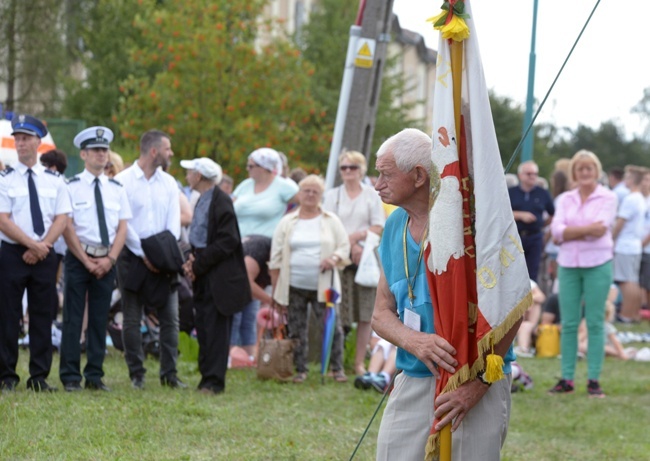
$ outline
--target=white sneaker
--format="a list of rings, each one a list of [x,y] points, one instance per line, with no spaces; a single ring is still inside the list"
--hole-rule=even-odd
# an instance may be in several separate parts
[[[517,345],[514,349],[515,354],[519,357],[527,358],[531,358],[535,356],[534,355],[532,351],[523,349],[518,346]]]

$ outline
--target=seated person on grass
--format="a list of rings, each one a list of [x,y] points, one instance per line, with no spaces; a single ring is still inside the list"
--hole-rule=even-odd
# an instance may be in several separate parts
[[[371,386],[380,393],[384,393],[389,386],[393,375],[396,371],[396,353],[397,349],[394,345],[377,335],[373,332],[370,343],[373,348],[368,368],[368,372],[361,376],[357,376],[354,383],[356,388],[368,390]]]
[[[542,305],[546,299],[544,294],[537,284],[531,278],[531,288],[533,299],[533,303],[524,314],[524,318],[517,333],[515,352],[519,357],[532,357],[533,355],[531,344],[533,344],[533,335],[540,320],[542,309]]]

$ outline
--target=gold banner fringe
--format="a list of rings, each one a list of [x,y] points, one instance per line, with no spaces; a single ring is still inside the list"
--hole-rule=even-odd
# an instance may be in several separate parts
[[[433,461],[439,459],[440,447],[440,443],[439,432],[434,433],[436,434],[431,434],[428,439],[425,449],[425,461]]]
[[[497,344],[521,317],[532,304],[532,291],[529,291],[527,295],[523,298],[500,325],[479,341],[478,348],[478,358],[472,365],[470,370],[469,364],[466,364],[458,370],[449,379],[442,393],[450,392],[456,389],[465,382],[475,378],[478,372],[485,368],[485,363],[484,356],[485,352],[491,349],[491,344]],[[437,432],[429,436],[425,450],[425,461],[433,461],[438,458],[439,454],[440,442]]]

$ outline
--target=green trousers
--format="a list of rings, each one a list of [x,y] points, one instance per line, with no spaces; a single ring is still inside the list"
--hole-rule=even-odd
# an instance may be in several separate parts
[[[560,267],[558,272],[559,280],[559,301],[562,327],[561,336],[561,355],[562,378],[569,380],[574,379],[577,356],[578,342],[578,328],[582,318],[583,304],[588,333],[588,350],[587,355],[588,379],[598,380],[601,372],[604,356],[605,334],[605,304],[613,279],[612,260],[599,266],[588,268],[572,268]]]

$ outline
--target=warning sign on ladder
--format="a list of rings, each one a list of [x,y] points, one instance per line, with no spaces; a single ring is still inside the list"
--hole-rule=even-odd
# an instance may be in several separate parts
[[[357,50],[355,58],[354,63],[356,67],[367,68],[372,68],[374,58],[376,41],[374,39],[364,38],[363,37],[358,40],[357,46]]]

